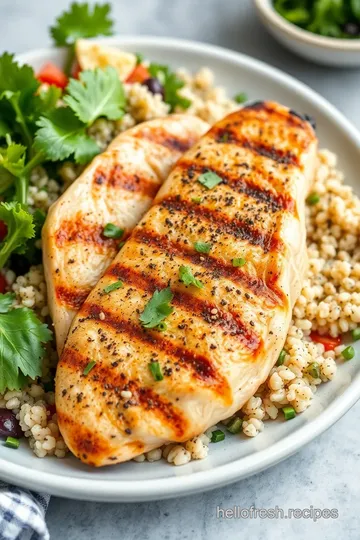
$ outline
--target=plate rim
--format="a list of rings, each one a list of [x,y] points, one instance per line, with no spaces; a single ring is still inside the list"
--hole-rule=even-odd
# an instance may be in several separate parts
[[[270,446],[253,454],[213,468],[188,475],[138,481],[126,480],[104,480],[96,478],[73,478],[69,475],[65,476],[54,473],[34,471],[23,465],[12,463],[0,457],[0,478],[5,481],[15,483],[20,486],[46,492],[53,495],[83,500],[115,502],[128,502],[157,500],[208,491],[240,480],[262,471],[292,455],[306,444],[329,428],[345,414],[356,402],[360,396],[360,373],[352,379],[351,384],[339,395],[315,418]],[[125,36],[117,35],[95,40],[109,44],[131,46],[138,48],[144,46],[173,50],[199,53],[212,58],[222,59],[265,75],[305,98],[322,110],[326,117],[330,117],[344,135],[350,138],[360,151],[360,133],[346,117],[324,98],[302,82],[278,69],[250,56],[221,47],[205,43],[177,38],[129,35]],[[49,47],[29,51],[15,56],[19,62],[33,62],[58,49]]]

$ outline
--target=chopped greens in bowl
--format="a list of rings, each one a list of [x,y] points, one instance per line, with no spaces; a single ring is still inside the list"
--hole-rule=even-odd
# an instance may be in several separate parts
[[[307,31],[326,37],[346,39],[360,39],[360,0],[273,0],[273,5],[276,11],[284,18],[291,23]]]

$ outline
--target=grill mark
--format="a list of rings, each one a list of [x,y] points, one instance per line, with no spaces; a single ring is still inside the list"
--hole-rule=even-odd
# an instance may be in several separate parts
[[[254,351],[258,349],[261,341],[255,332],[251,331],[241,319],[239,315],[231,310],[224,312],[216,305],[198,298],[195,299],[193,295],[185,292],[176,291],[172,290],[174,296],[172,302],[195,316],[200,317],[208,323],[218,326],[227,334],[238,337],[242,344],[250,350]],[[114,277],[151,294],[158,290],[165,288],[167,284],[148,275],[144,272],[138,272],[132,268],[117,263],[109,268],[106,275]],[[211,313],[214,308],[218,310],[215,318]]]
[[[71,416],[64,413],[57,409],[57,416],[59,425],[67,428],[61,431],[65,434],[65,439],[72,452],[85,463],[96,467],[104,459],[104,455],[111,454],[113,450],[106,439],[102,437],[96,432],[89,429]]]
[[[91,287],[85,290],[82,290],[62,285],[57,285],[55,288],[55,294],[57,299],[61,304],[73,309],[78,310],[84,302],[91,291]]]
[[[178,153],[183,153],[189,149],[198,141],[199,137],[197,137],[190,135],[186,138],[173,135],[161,128],[153,129],[145,129],[141,131],[137,131],[137,133],[133,135],[134,137],[148,140]]]
[[[249,149],[260,156],[268,158],[280,164],[291,165],[298,166],[299,162],[298,159],[292,152],[278,149],[273,146],[267,145],[263,143],[258,142],[252,142],[244,139],[242,146],[247,149]]]
[[[237,238],[248,242],[253,245],[258,246],[266,253],[275,250],[279,250],[282,246],[282,242],[272,234],[266,234],[247,223],[243,221],[235,219],[231,219],[217,211],[209,209],[202,205],[199,205],[190,201],[184,200],[177,196],[173,197],[170,196],[159,202],[160,206],[167,209],[171,213],[176,211],[185,213],[191,217],[198,218],[200,217],[216,225],[220,234],[228,234]]]
[[[235,176],[224,170],[213,167],[205,167],[199,163],[182,160],[176,165],[187,172],[189,178],[192,178],[194,173],[198,173],[201,174],[210,171],[215,173],[222,178],[224,184],[234,191],[245,195],[265,204],[274,212],[281,210],[294,211],[295,207],[295,201],[287,194],[282,193],[278,194],[264,188],[248,179],[244,173],[239,176]]]
[[[282,291],[276,287],[276,283],[268,284],[255,276],[251,276],[242,270],[224,262],[208,254],[205,256],[184,245],[179,242],[172,241],[165,235],[156,234],[155,232],[137,228],[134,232],[132,238],[140,243],[157,248],[163,252],[188,260],[195,265],[200,266],[212,272],[214,279],[225,278],[243,286],[257,296],[263,297],[272,307],[283,303],[284,299],[284,295]]]
[[[94,176],[94,184],[99,186],[105,184],[111,188],[116,189],[122,189],[129,192],[141,194],[150,198],[154,198],[161,185],[156,179],[152,179],[142,175],[129,173],[124,171],[122,165],[115,165],[112,169],[107,171],[99,167]]]
[[[113,250],[117,251],[119,240],[104,237],[102,234],[104,227],[103,225],[95,223],[89,223],[85,222],[82,216],[78,215],[75,219],[67,220],[63,220],[60,227],[55,234],[55,242],[58,247],[62,247],[66,244],[71,243],[77,243],[92,244],[104,250]],[[122,241],[125,237],[125,233],[122,238]]]
[[[158,394],[150,388],[144,387],[139,387],[135,381],[129,380],[121,373],[116,372],[116,368],[112,368],[97,363],[87,377],[87,380],[93,381],[96,386],[100,386],[107,391],[106,401],[108,401],[111,392],[115,395],[117,402],[121,399],[121,392],[125,386],[132,392],[131,400],[134,406],[140,406],[146,411],[158,413],[164,423],[173,429],[174,436],[178,439],[184,437],[188,424],[187,420],[178,408],[169,401]],[[89,358],[72,348],[65,348],[60,361],[61,365],[82,374],[89,361]],[[124,409],[125,421],[126,424],[126,409]],[[135,428],[136,426],[129,425],[129,427]],[[119,429],[120,425],[115,426]]]
[[[197,354],[192,351],[175,344],[165,338],[156,331],[148,331],[142,327],[131,322],[117,317],[109,311],[98,305],[93,304],[89,302],[85,302],[82,307],[80,313],[80,317],[86,317],[97,320],[101,311],[106,316],[99,321],[102,327],[106,326],[125,334],[131,339],[135,339],[171,357],[175,357],[181,366],[192,370],[193,376],[207,385],[222,398],[224,402],[231,401],[231,390],[228,383],[208,357]],[[76,327],[72,331],[76,331]]]

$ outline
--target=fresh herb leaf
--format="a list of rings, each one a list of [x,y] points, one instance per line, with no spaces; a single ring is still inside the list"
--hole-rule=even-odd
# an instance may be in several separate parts
[[[13,143],[9,137],[7,140],[8,144],[7,148],[0,148],[0,166],[4,168],[13,175],[17,176],[21,174],[23,170],[25,165],[26,151],[26,147],[22,145]]]
[[[5,52],[0,58],[0,113],[2,118],[7,120],[11,127],[11,133],[16,129],[20,130],[24,143],[30,148],[32,144],[32,136],[29,118],[35,106],[34,104],[36,99],[35,94],[40,85],[35,77],[33,69],[27,65],[20,66],[14,59],[14,55]]]
[[[45,115],[54,109],[60,99],[62,94],[62,90],[58,87],[54,85],[51,85],[46,88],[42,88],[37,97],[37,106],[35,111],[36,113],[36,121],[41,115]]]
[[[83,164],[88,162],[100,152],[100,149],[94,140],[89,137],[86,133],[84,124],[76,117],[73,111],[68,108],[61,107],[51,112],[47,117],[42,116],[37,123],[39,128],[36,134],[35,139],[34,148],[39,152],[43,153],[46,158],[51,161],[62,161],[74,155],[76,163]]]
[[[234,101],[239,104],[241,104],[247,101],[248,97],[246,93],[242,92],[237,94],[234,96]]]
[[[208,254],[210,251],[212,247],[213,246],[209,243],[198,241],[197,240],[194,244],[194,247],[197,252],[202,253]]]
[[[204,284],[194,276],[190,267],[182,265],[179,270],[179,280],[185,284],[186,286],[193,285],[198,288],[203,288]]]
[[[160,363],[156,361],[157,362],[151,362],[148,364],[149,368],[150,371],[155,381],[160,381],[164,379],[161,368]]]
[[[111,67],[107,67],[104,69],[96,69],[92,71],[85,71],[80,74],[80,80],[71,79],[67,88],[68,95],[64,96],[64,102],[71,107],[77,117],[85,124],[90,125],[99,117],[105,117],[111,120],[118,120],[124,115],[125,97],[124,90],[119,78],[117,71]]]
[[[138,65],[143,63],[144,59],[144,55],[141,53],[135,53],[137,66]]]
[[[26,384],[28,375],[33,379],[41,375],[42,367],[42,360],[45,354],[45,350],[43,344],[47,342],[52,338],[52,334],[48,327],[37,318],[33,310],[26,308],[11,309],[11,304],[13,300],[13,295],[9,293],[5,295],[0,294],[0,348],[1,352],[0,359],[0,393],[4,393],[5,389],[14,390],[19,390]]]
[[[193,203],[197,204],[201,204],[203,200],[202,197],[194,197],[191,199]]]
[[[235,267],[241,267],[245,265],[246,263],[246,259],[242,258],[233,258],[232,261],[232,265]]]
[[[164,101],[170,105],[170,112],[173,112],[178,106],[182,109],[188,109],[192,103],[189,99],[185,98],[178,93],[179,90],[185,86],[184,81],[178,77],[175,73],[171,72],[169,66],[152,63],[148,68],[151,76],[157,78],[164,88]]]
[[[146,305],[144,311],[140,315],[140,320],[142,324],[145,328],[155,328],[167,317],[173,312],[173,307],[169,304],[172,300],[174,295],[171,291],[170,287],[164,289],[155,291],[152,297]]]
[[[9,203],[3,203],[0,204],[0,220],[6,223],[7,229],[7,234],[3,241],[0,244],[0,268],[3,267],[12,253],[24,253],[27,240],[33,238],[35,233],[32,215],[22,208],[20,204],[15,202]]]
[[[86,3],[75,3],[71,4],[70,9],[64,12],[57,18],[56,23],[50,30],[52,38],[57,46],[67,46],[72,45],[80,38],[90,38],[102,35],[107,36],[113,34],[113,21],[109,16],[111,9],[110,4],[102,4],[104,5],[95,4],[93,9]]]
[[[0,138],[2,138],[9,134],[10,134],[10,127],[6,122],[5,120],[1,119],[0,120]]]
[[[222,178],[215,173],[211,171],[207,171],[199,176],[197,179],[199,183],[200,183],[209,190],[214,188],[217,185],[223,181]]]
[[[103,291],[106,295],[107,294],[113,291],[123,287],[123,282],[121,281],[117,281],[105,287],[104,287]]]
[[[122,237],[124,233],[124,229],[122,229],[119,227],[111,223],[107,223],[109,224],[106,224],[103,230],[103,236],[107,237],[108,238],[118,239]]]

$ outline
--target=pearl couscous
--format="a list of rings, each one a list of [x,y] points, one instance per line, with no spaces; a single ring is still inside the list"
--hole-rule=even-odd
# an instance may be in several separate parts
[[[304,285],[293,311],[293,317],[284,346],[283,362],[272,369],[267,380],[237,414],[239,430],[247,437],[256,437],[264,428],[265,422],[276,419],[283,408],[290,407],[297,413],[303,412],[311,405],[319,385],[335,378],[343,345],[327,352],[323,344],[312,341],[309,336],[312,331],[336,337],[357,327],[360,323],[360,201],[344,183],[343,174],[337,170],[336,156],[326,149],[318,153],[318,165],[313,191],[319,195],[319,202],[307,207],[307,236],[309,268]],[[54,406],[53,377],[56,364],[56,351],[49,345],[41,379],[32,383],[22,391],[5,392],[0,398],[0,407],[14,412],[22,430],[36,456],[41,457],[50,456],[65,457],[68,451],[59,431]],[[103,150],[117,134],[140,122],[169,114],[169,107],[158,94],[152,94],[143,84],[124,84],[128,104],[126,114],[118,121],[98,119],[88,131]],[[184,114],[193,114],[212,124],[239,107],[236,102],[228,98],[224,89],[214,86],[214,74],[205,67],[194,76],[182,69],[177,74],[186,83],[179,93],[192,102]],[[17,276],[13,270],[8,269],[3,272],[9,288],[15,295],[15,307],[25,306],[34,310],[41,320],[47,320],[48,312],[45,281],[42,264],[31,267],[26,274]],[[28,199],[30,207],[46,211],[59,196],[80,174],[82,167],[66,161],[59,169],[56,180],[50,177],[43,167],[37,167],[32,174]],[[192,460],[206,458],[213,432],[219,429],[215,426],[205,433],[182,444],[170,444],[137,457],[136,462],[164,460],[175,465],[182,465]],[[225,428],[230,426],[233,418],[223,422]],[[123,391],[123,398],[130,398],[132,393]]]

